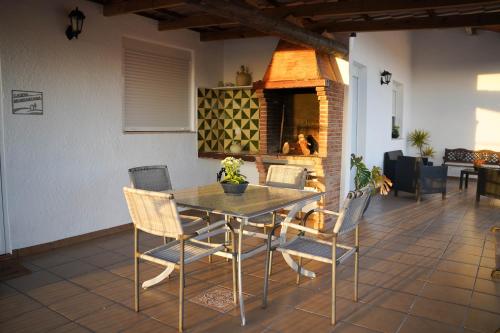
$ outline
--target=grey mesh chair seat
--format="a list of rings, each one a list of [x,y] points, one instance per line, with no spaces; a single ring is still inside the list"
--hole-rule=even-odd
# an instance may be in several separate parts
[[[139,258],[158,263],[159,264],[166,264],[171,263],[179,265],[180,257],[180,241],[172,241],[166,244],[142,253]],[[188,264],[215,253],[219,251],[223,251],[226,247],[224,245],[200,243],[187,240],[184,244],[184,263]]]
[[[273,214],[271,213],[266,213],[268,214],[263,214],[253,218],[248,222],[249,225],[262,227],[263,226],[272,224]],[[285,219],[287,217],[280,214],[276,214],[276,218],[275,222],[278,224],[282,223]]]
[[[332,262],[332,244],[329,242],[323,242],[317,239],[313,239],[303,236],[299,236],[295,238],[277,248],[278,251],[311,259],[331,264]],[[354,248],[337,244],[336,257],[337,264],[343,262],[352,252]]]
[[[196,231],[205,227],[206,227],[207,223],[204,219],[200,217],[184,215],[180,214],[180,218],[185,234],[191,235],[196,233]]]

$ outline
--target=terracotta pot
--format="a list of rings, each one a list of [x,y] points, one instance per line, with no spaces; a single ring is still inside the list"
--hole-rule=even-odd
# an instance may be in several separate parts
[[[246,86],[251,85],[252,81],[252,78],[250,74],[245,72],[238,72],[236,76],[236,85],[239,86]]]

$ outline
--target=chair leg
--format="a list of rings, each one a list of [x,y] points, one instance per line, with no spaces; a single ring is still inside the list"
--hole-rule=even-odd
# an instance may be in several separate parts
[[[359,271],[359,226],[356,226],[355,233],[355,249],[356,247],[355,255],[354,280],[354,301],[357,302],[358,300],[358,291]]]
[[[271,276],[272,274],[272,265],[273,261],[274,251],[271,250],[269,254],[269,266],[268,275]]]
[[[180,246],[179,269],[179,325],[178,329],[181,333],[183,330],[184,307],[184,285],[185,287],[184,280],[185,276],[184,275],[184,239],[181,238],[180,242]]]
[[[207,211],[206,213],[207,219],[207,228],[210,224],[210,212]],[[212,263],[212,255],[209,255],[208,258],[208,262],[211,263]],[[207,240],[208,243],[211,243],[211,237],[208,237]]]
[[[138,247],[138,229],[134,227],[134,303],[135,311],[139,313],[139,268]]]
[[[296,279],[296,284],[299,285],[300,283],[300,279],[302,264],[302,257],[299,257],[298,259],[298,263]]]
[[[331,325],[335,325],[336,323],[336,237],[333,238],[332,247],[332,271],[331,284],[332,282],[331,289],[331,298],[332,296],[331,303]]]

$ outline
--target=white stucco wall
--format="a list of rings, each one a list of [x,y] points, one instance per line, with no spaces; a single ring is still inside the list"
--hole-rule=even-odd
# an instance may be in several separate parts
[[[158,32],[156,21],[133,15],[105,18],[100,5],[87,1],[46,1],[25,0],[21,1],[1,1],[0,6],[0,52],[3,93],[3,145],[2,166],[11,250],[129,223],[129,217],[120,188],[128,183],[127,169],[134,166],[152,164],[168,164],[175,189],[213,181],[217,170],[205,161],[197,159],[197,138],[195,133],[126,134],[122,133],[122,110],[121,39],[123,35],[194,50],[196,86],[214,86],[223,75],[223,42],[201,43],[197,33],[186,30],[174,32]],[[42,91],[44,95],[44,116],[27,116],[11,115],[11,89]],[[67,41],[64,32],[68,24],[67,14],[77,5],[86,14],[84,29],[78,40]]]
[[[411,51],[411,40],[410,33],[405,31],[398,32],[386,32],[358,33],[356,38],[350,38],[350,51],[349,60],[351,69],[356,65],[362,65],[365,71],[366,93],[365,117],[360,116],[357,121],[365,121],[365,130],[358,135],[358,154],[363,155],[366,165],[370,168],[375,165],[382,167],[383,163],[383,152],[406,148],[405,136],[411,105],[412,94]],[[380,74],[384,69],[392,73],[392,79],[404,85],[402,139],[391,139],[392,119],[392,84],[380,85]],[[344,158],[342,172],[342,198],[349,189],[350,175],[350,119],[352,111],[349,106],[346,113],[344,123]]]
[[[464,29],[415,31],[412,36],[412,50],[413,54],[412,69],[414,81],[413,88],[411,123],[412,128],[427,129],[431,135],[431,145],[438,152],[433,159],[436,163],[441,164],[445,148],[489,149],[500,151],[500,34],[479,30],[476,35],[467,35]],[[456,171],[450,174],[456,175]]]

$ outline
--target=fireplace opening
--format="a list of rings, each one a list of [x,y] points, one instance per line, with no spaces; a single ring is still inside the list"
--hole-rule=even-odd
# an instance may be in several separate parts
[[[275,154],[307,156],[317,156],[319,149],[318,145],[319,133],[319,101],[315,88],[295,88],[293,89],[279,89],[265,90],[264,93],[268,102],[268,132],[268,153]]]

